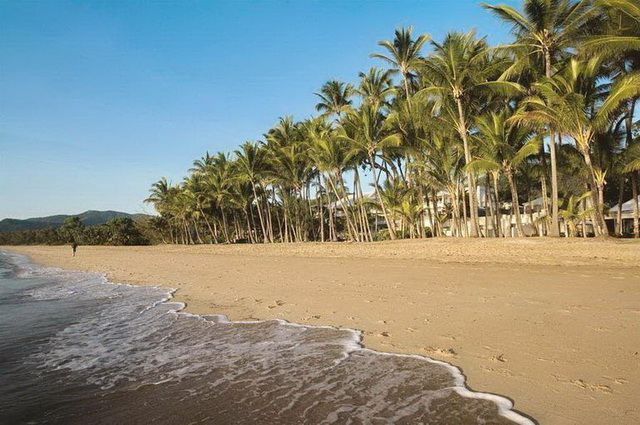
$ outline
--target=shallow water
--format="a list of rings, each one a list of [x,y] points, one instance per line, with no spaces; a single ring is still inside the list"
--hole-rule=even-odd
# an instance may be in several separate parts
[[[354,330],[296,325],[281,321],[230,322],[223,316],[198,316],[180,312],[184,305],[170,301],[172,291],[159,287],[110,284],[99,274],[64,271],[36,266],[19,256],[0,252],[0,423],[5,424],[239,424],[248,423],[271,424],[325,423],[354,424],[418,423],[431,424],[531,424],[529,420],[511,410],[511,402],[502,397],[468,391],[459,370],[449,365],[421,357],[384,354],[362,348],[360,333]]]

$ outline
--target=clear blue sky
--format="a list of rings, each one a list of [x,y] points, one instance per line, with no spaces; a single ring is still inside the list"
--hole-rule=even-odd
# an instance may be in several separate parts
[[[437,40],[450,30],[475,29],[494,43],[507,41],[508,29],[472,0],[374,1],[272,1],[142,2],[66,2],[60,1],[0,2],[0,216],[21,218],[58,213],[76,213],[89,209],[113,209],[131,212],[152,212],[152,207],[142,204],[150,185],[162,175],[179,182],[194,159],[207,151],[232,151],[241,141],[258,139],[280,116],[291,115],[300,120],[314,114],[315,92],[329,78],[355,81],[358,72],[381,63],[367,56],[377,50],[376,41],[392,38],[395,27],[412,25],[415,32],[428,32]],[[501,3],[518,4],[517,0],[496,0]]]

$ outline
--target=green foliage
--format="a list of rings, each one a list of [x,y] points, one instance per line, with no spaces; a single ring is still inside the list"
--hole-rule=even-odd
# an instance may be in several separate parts
[[[576,195],[588,190],[599,232],[606,235],[603,214],[607,207],[632,190],[629,183],[640,169],[638,149],[632,137],[636,104],[640,91],[640,57],[635,46],[640,42],[639,7],[631,0],[523,0],[520,8],[500,5],[484,5],[498,18],[512,25],[513,42],[500,46],[490,46],[486,38],[473,32],[448,32],[442,40],[432,40],[427,34],[414,35],[411,28],[397,28],[392,39],[379,42],[380,51],[371,55],[388,66],[358,73],[358,85],[336,80],[326,81],[316,94],[318,116],[297,122],[290,116],[281,117],[258,141],[246,142],[231,154],[207,154],[195,161],[187,178],[173,185],[164,178],[153,184],[146,202],[152,203],[161,216],[147,221],[143,232],[149,241],[186,244],[201,243],[335,241],[340,240],[365,241],[413,237],[443,236],[446,227],[457,236],[479,236],[478,181],[485,187],[485,215],[514,214],[519,235],[525,234],[520,214],[520,199],[532,200],[541,196],[546,212],[531,220],[545,221],[548,234],[558,234],[560,194],[569,201],[561,216],[570,227],[575,224]],[[111,229],[107,240],[97,233],[93,239],[128,244],[132,239],[122,238],[119,230]],[[373,193],[363,194],[362,187],[370,183]],[[124,222],[116,229],[129,228]]]
[[[115,218],[104,224],[85,227],[77,217],[70,217],[65,220],[63,227],[57,228],[51,228],[0,233],[0,245],[60,245],[75,242],[81,245],[145,245],[158,240],[156,232],[149,223],[155,219],[136,221],[128,217]]]

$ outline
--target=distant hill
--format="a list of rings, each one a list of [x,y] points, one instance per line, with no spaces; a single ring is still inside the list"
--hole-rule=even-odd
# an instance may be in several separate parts
[[[114,218],[127,217],[137,220],[148,216],[144,214],[131,214],[115,211],[100,211],[90,210],[80,214],[70,215],[57,215],[24,219],[13,219],[9,218],[0,220],[0,232],[6,232],[26,230],[34,230],[46,228],[56,228],[61,226],[66,218],[77,216],[85,226],[89,226],[103,224]]]

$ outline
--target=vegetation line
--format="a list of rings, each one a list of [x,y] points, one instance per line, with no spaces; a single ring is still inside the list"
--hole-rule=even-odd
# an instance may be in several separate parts
[[[636,0],[523,0],[520,10],[506,5],[482,5],[500,20],[512,25],[513,42],[495,47],[473,32],[451,32],[438,42],[425,34],[414,36],[411,27],[396,30],[392,40],[378,42],[379,51],[370,55],[387,66],[360,73],[357,86],[338,81],[327,81],[318,92],[317,116],[298,122],[285,116],[259,140],[246,142],[232,153],[207,154],[198,159],[183,182],[172,185],[165,177],[154,183],[148,200],[160,215],[148,223],[155,240],[179,244],[244,242],[259,243],[350,240],[357,241],[438,236],[467,237],[629,235],[640,237],[638,194],[640,151],[635,110],[640,91],[640,3]],[[622,205],[631,198],[632,216],[624,217]]]

